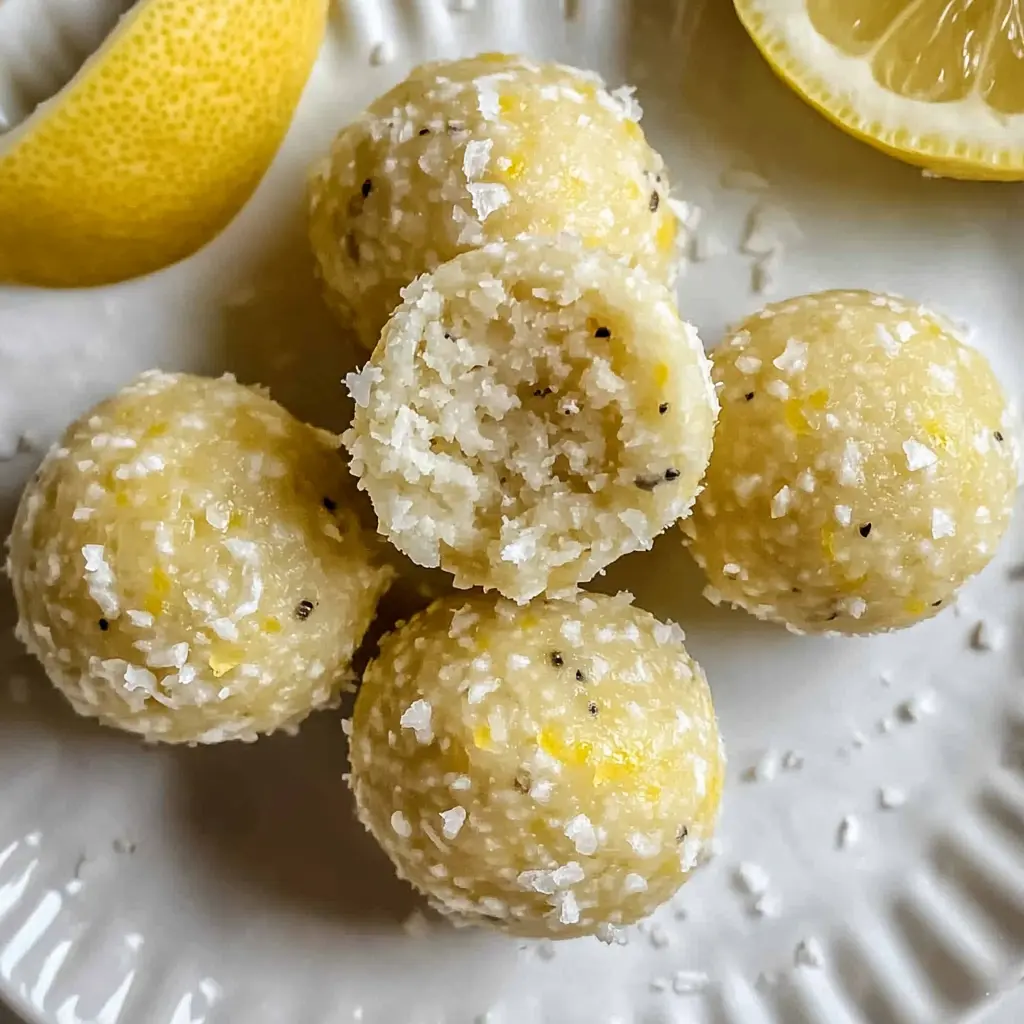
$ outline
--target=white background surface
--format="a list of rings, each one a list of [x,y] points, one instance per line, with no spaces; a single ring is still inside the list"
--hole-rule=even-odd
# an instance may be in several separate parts
[[[904,634],[863,641],[800,639],[700,601],[701,582],[674,535],[612,569],[606,586],[630,588],[654,614],[680,620],[710,677],[731,759],[721,854],[650,927],[611,949],[587,940],[560,946],[550,961],[541,949],[486,934],[432,930],[429,940],[407,934],[402,923],[417,904],[353,821],[344,785],[345,753],[336,715],[319,715],[296,740],[274,738],[251,747],[156,752],[72,718],[7,635],[14,618],[5,589],[0,604],[0,852],[16,843],[0,870],[0,988],[48,1024],[277,1024],[439,1024],[609,1024],[928,1023],[967,1020],[994,993],[1020,978],[1024,954],[1024,642],[1020,627],[1023,584],[1010,575],[1024,559],[1024,526],[1019,517],[995,565],[969,589],[960,608]],[[335,8],[330,38],[282,155],[252,203],[227,233],[191,261],[150,279],[88,293],[42,293],[0,288],[0,435],[53,437],[71,417],[139,371],[154,364],[258,379],[297,414],[335,428],[347,415],[340,379],[352,360],[316,295],[302,233],[304,170],[344,122],[421,58],[514,48],[599,69],[613,82],[636,81],[649,137],[666,155],[678,197],[697,202],[725,254],[693,268],[681,286],[683,308],[709,342],[767,298],[751,291],[752,257],[739,251],[747,218],[767,204],[793,223],[771,298],[833,286],[904,292],[969,322],[1012,393],[1024,396],[1021,189],[928,180],[840,135],[776,83],[722,1],[576,0],[567,19],[554,0],[481,0],[473,13],[451,13],[443,0],[352,0]],[[743,861],[763,866],[783,904],[778,919],[756,919],[732,880]],[[0,466],[0,525],[5,530],[21,484],[37,457],[30,452]],[[759,783],[742,777],[768,750],[802,752],[805,767]],[[706,970],[713,981],[705,997],[654,990],[680,969]],[[968,635],[982,617],[1007,629],[1009,642],[998,652],[971,651]],[[755,170],[768,181],[764,192],[723,187],[723,175],[739,167]],[[795,946],[811,936],[824,947],[821,969],[794,968]],[[847,813],[859,817],[864,837],[852,850],[836,849],[836,829]],[[896,708],[934,692],[936,710],[915,723],[900,720]],[[881,785],[906,789],[907,806],[884,814],[876,806]],[[371,68],[368,54],[386,39],[395,62]]]

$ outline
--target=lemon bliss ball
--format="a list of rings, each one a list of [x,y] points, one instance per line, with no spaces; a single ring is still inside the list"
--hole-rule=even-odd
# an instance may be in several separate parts
[[[9,569],[20,614],[18,634],[77,712],[155,741],[201,743],[247,738],[296,724],[314,709],[333,703],[349,675],[350,658],[371,621],[391,573],[376,564],[354,516],[342,503],[347,474],[335,437],[300,423],[273,401],[227,377],[218,380],[150,372],[74,424],[47,457],[24,493],[9,544]]]
[[[1017,448],[1003,393],[985,357],[961,341],[948,323],[912,302],[863,292],[827,292],[773,305],[743,323],[714,354],[714,374],[723,408],[704,490],[684,531],[710,582],[707,597],[733,603],[762,618],[780,621],[799,631],[861,633],[900,628],[937,613],[964,581],[988,564],[1008,524],[1017,485]]]
[[[710,693],[702,673],[684,649],[682,631],[630,605],[629,595],[539,601],[525,608],[494,595],[440,600],[385,639],[361,686],[350,731],[351,780],[361,818],[398,868],[441,911],[527,936],[574,937],[637,921],[671,897],[692,871],[713,831],[725,766]]]
[[[647,144],[638,123],[641,112],[629,88],[608,93],[598,76],[572,68],[497,54],[486,54],[472,59],[424,65],[379,100],[357,122],[341,131],[328,158],[315,170],[310,187],[310,236],[328,299],[371,349],[407,283],[463,251],[523,234],[554,234],[567,230],[670,283],[676,269],[676,221],[668,202],[668,184],[661,157]]]
[[[589,579],[625,552],[650,547],[656,535],[689,511],[708,459],[717,407],[707,359],[694,329],[680,320],[668,289],[602,253],[565,236],[552,240],[521,239],[464,254],[411,284],[367,366],[347,380],[357,407],[352,429],[345,435],[354,471],[373,502],[382,532],[418,564],[448,569],[459,587],[482,586],[522,601],[546,591],[558,593]]]

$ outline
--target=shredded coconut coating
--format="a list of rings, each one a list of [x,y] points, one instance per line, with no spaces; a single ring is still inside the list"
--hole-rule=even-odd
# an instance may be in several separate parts
[[[343,497],[349,484],[337,437],[302,424],[269,398],[226,377],[217,380],[150,372],[73,424],[46,458],[22,497],[11,539],[8,565],[20,615],[17,633],[78,713],[158,742],[213,743],[293,727],[315,709],[332,705],[350,676],[350,660],[370,623],[392,572],[375,564],[373,535],[364,535]]]
[[[310,237],[329,301],[371,350],[400,298],[400,290],[419,275],[472,248],[526,234],[547,235],[571,231],[591,246],[601,247],[671,284],[677,264],[676,219],[668,203],[669,185],[661,156],[650,148],[638,123],[641,112],[629,88],[609,93],[595,73],[498,54],[484,54],[471,59],[422,65],[339,135],[328,158],[314,170],[310,187]]]
[[[1017,487],[1018,444],[1004,396],[985,356],[962,342],[947,322],[909,301],[862,292],[828,292],[773,305],[743,323],[714,354],[714,375],[723,407],[704,491],[684,531],[711,584],[706,594],[801,631],[865,634],[904,627],[933,615],[950,601],[959,586],[988,563],[1008,525]]]
[[[441,599],[383,641],[379,658],[368,667],[356,704],[351,739],[352,783],[361,819],[394,862],[400,876],[414,884],[442,912],[525,936],[570,938],[637,921],[671,897],[698,863],[713,831],[724,773],[724,757],[706,679],[683,647],[683,632],[630,605],[630,596],[583,595],[571,600],[540,600],[524,608],[500,597],[479,595]]]
[[[717,407],[707,359],[695,330],[680,320],[669,290],[602,253],[565,236],[555,239],[521,239],[464,254],[410,285],[366,368],[347,382],[357,405],[352,429],[343,437],[352,455],[351,469],[373,501],[382,533],[419,565],[448,569],[458,587],[483,586],[523,602],[546,591],[558,595],[589,579],[626,552],[649,548],[657,534],[689,512],[709,457]]]

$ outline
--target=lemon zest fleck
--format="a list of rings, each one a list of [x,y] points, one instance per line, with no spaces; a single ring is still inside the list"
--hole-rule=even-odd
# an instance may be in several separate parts
[[[675,245],[677,230],[677,224],[674,216],[670,215],[666,215],[657,229],[655,239],[658,249],[664,252],[669,250]]]

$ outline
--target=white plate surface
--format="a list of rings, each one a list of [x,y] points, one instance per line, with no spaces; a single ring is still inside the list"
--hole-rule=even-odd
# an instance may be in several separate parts
[[[868,640],[801,639],[701,601],[701,582],[674,534],[614,567],[606,584],[631,589],[651,612],[681,621],[711,680],[731,758],[720,854],[654,921],[631,931],[625,947],[583,940],[553,947],[421,922],[414,899],[353,819],[339,715],[323,713],[296,738],[201,750],[153,750],[72,717],[10,635],[15,615],[6,586],[0,598],[0,993],[28,1019],[49,1024],[470,1024],[833,1024],[925,1024],[982,1019],[1019,1021],[1024,939],[1024,581],[1024,519],[1019,516],[994,565],[965,591],[960,606],[907,633]],[[579,64],[639,85],[648,135],[668,159],[678,195],[705,209],[702,227],[726,252],[692,267],[681,287],[683,309],[712,344],[727,324],[766,301],[751,290],[753,258],[740,252],[746,219],[757,206],[781,206],[798,226],[775,273],[775,297],[834,286],[903,291],[970,323],[1012,394],[1024,395],[1021,188],[930,180],[843,137],[778,85],[736,23],[727,0],[480,0],[471,11],[452,11],[444,0],[351,0],[335,5],[329,39],[283,152],[252,202],[224,235],[192,260],[148,279],[80,294],[0,289],[0,452],[26,431],[28,449],[0,465],[0,529],[7,530],[20,488],[45,444],[77,413],[148,366],[237,374],[264,383],[297,414],[336,428],[347,414],[340,379],[350,363],[313,286],[302,227],[303,173],[341,125],[421,59],[504,48]],[[741,862],[764,868],[779,913],[761,918],[734,883]],[[969,638],[981,620],[1005,641],[996,651],[974,651]],[[837,829],[848,814],[859,824],[859,842],[840,849]],[[705,991],[685,994],[677,971],[707,972]],[[803,767],[771,771],[771,755],[799,752]],[[880,787],[903,790],[904,806],[881,810]],[[800,942],[821,953],[818,966],[796,964]],[[373,67],[369,55],[380,42],[394,59]]]

